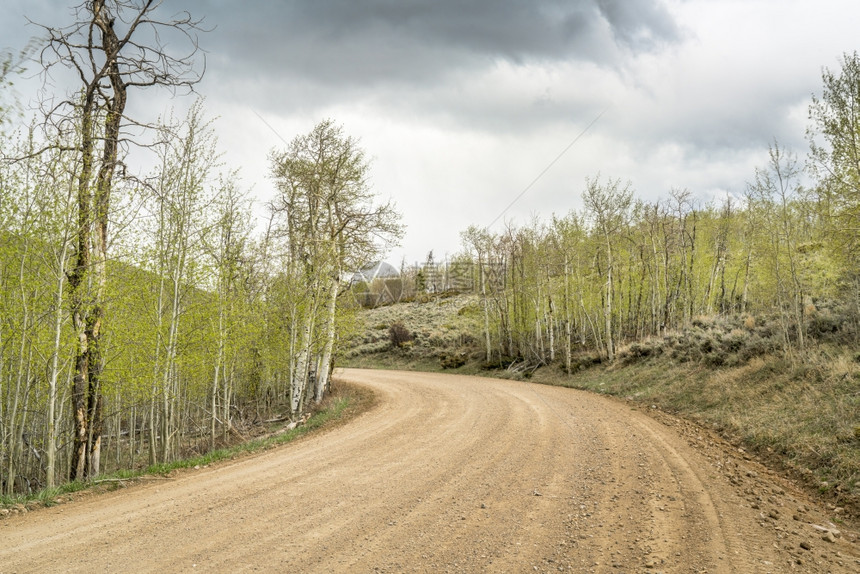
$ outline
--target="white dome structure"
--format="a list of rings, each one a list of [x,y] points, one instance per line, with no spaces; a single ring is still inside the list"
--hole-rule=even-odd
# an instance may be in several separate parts
[[[380,261],[373,263],[354,273],[351,279],[350,284],[357,302],[362,306],[371,308],[394,303],[400,300],[403,289],[402,281],[398,270],[387,262]]]
[[[381,261],[372,263],[359,271],[355,272],[350,283],[355,284],[363,281],[369,283],[376,279],[380,279],[399,278],[400,274],[397,269],[387,262]]]

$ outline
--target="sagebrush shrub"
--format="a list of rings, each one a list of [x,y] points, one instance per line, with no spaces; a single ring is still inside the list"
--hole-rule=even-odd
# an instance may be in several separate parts
[[[408,329],[400,322],[393,322],[389,328],[389,338],[392,346],[398,348],[402,346],[407,342],[411,342],[414,338]]]

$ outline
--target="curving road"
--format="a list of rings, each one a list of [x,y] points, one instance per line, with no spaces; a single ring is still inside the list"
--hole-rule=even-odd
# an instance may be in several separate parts
[[[258,455],[97,496],[0,521],[0,572],[475,572],[860,572],[860,551],[855,530],[827,523],[837,510],[821,509],[737,450],[677,419],[659,422],[626,404],[575,390],[493,379],[386,371],[343,370],[336,379],[368,386],[380,396],[377,406],[346,425]]]

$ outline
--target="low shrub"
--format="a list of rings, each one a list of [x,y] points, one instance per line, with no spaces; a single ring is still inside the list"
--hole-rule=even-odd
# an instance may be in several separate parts
[[[460,351],[456,351],[443,354],[440,358],[440,363],[443,369],[454,369],[464,366],[467,360],[467,353]]]
[[[757,334],[749,336],[744,346],[738,352],[739,359],[744,363],[753,358],[765,355],[777,347],[776,341],[763,338]]]
[[[639,342],[634,342],[624,349],[619,350],[616,357],[624,364],[632,364],[641,360],[662,355],[664,342],[660,341],[647,340]]]
[[[598,354],[581,354],[571,358],[569,375],[571,374],[586,370],[602,363],[604,359]]]
[[[839,330],[842,322],[840,318],[829,312],[825,311],[814,314],[807,324],[807,333],[811,336],[817,338],[823,338],[833,334]]]
[[[747,334],[743,331],[739,329],[734,329],[722,340],[724,348],[725,348],[730,352],[737,352],[743,347],[747,338]]]
[[[726,365],[727,362],[730,356],[729,354],[722,350],[715,350],[708,353],[704,356],[703,361],[706,365],[713,367],[720,367]]]
[[[413,341],[414,337],[406,327],[399,321],[391,324],[389,328],[389,337],[392,347],[397,348],[402,347],[405,343]]]

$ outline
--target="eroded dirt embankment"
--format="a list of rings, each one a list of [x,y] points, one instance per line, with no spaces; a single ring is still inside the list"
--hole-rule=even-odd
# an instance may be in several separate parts
[[[0,522],[0,572],[190,571],[391,572],[592,572],[857,572],[860,566],[857,531],[829,521],[839,518],[833,509],[818,508],[800,492],[727,445],[658,422],[622,403],[575,390],[490,379],[415,373],[345,370],[338,378],[369,386],[381,396],[377,406],[349,424],[290,445],[240,460],[21,516]]]

